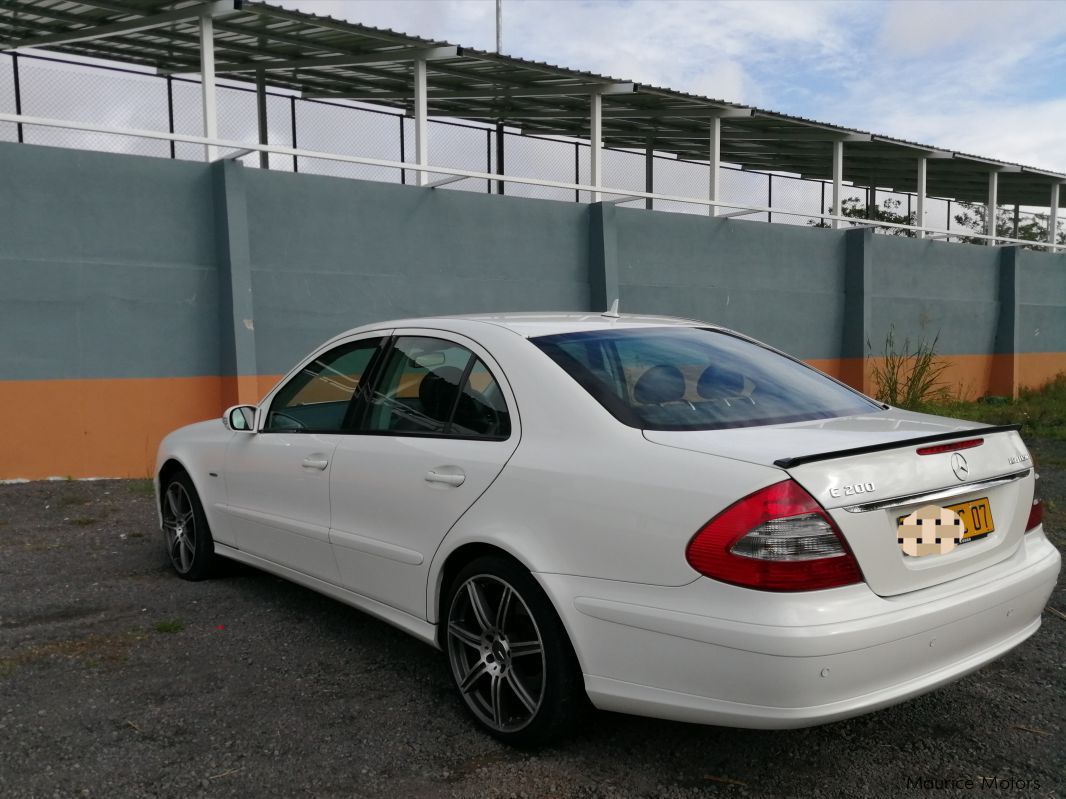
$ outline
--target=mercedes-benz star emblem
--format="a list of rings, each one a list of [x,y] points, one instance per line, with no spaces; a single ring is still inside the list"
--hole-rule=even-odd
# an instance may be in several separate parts
[[[968,478],[969,470],[967,460],[961,454],[956,452],[951,457],[951,466],[954,473],[958,480],[962,481]]]

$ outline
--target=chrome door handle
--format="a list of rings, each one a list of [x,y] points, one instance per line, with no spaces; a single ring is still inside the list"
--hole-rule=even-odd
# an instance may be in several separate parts
[[[440,483],[456,487],[462,485],[465,480],[465,474],[461,472],[457,473],[445,473],[434,470],[430,470],[425,476],[426,481],[432,483]]]
[[[322,459],[311,457],[307,457],[302,463],[302,467],[307,468],[321,470],[325,470],[330,462],[326,459]]]

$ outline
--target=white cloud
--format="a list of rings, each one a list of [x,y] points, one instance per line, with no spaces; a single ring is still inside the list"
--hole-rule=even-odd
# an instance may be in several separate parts
[[[1066,93],[1060,76],[1066,73],[1066,2],[968,2],[964,0],[909,2],[778,2],[667,0],[504,0],[504,51],[513,55],[766,108],[963,151],[1066,171]],[[494,49],[495,0],[279,0],[290,7],[484,49]]]

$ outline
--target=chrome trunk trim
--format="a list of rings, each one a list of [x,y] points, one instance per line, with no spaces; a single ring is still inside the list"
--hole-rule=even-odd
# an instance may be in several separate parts
[[[857,505],[845,506],[843,509],[851,513],[858,513],[899,507],[925,501],[931,501],[949,498],[1013,482],[1026,477],[1032,469],[1026,469],[1013,473],[966,483],[943,488],[885,499]]]

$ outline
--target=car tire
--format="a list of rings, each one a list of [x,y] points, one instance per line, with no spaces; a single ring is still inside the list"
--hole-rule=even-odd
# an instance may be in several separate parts
[[[203,580],[211,575],[216,559],[213,540],[200,500],[190,477],[186,472],[180,471],[170,475],[162,489],[161,498],[164,544],[170,563],[179,577],[192,581]]]
[[[559,739],[569,732],[587,704],[580,667],[570,641],[556,611],[542,588],[525,568],[507,557],[489,556],[476,559],[462,569],[452,581],[444,607],[444,643],[454,684],[464,705],[483,729],[502,741],[517,747],[536,747]]]

